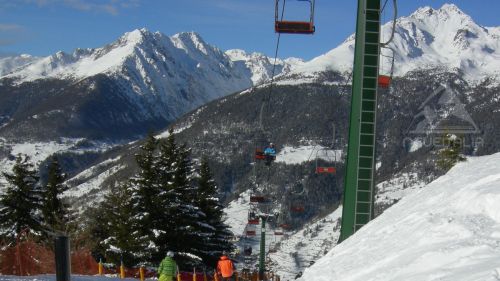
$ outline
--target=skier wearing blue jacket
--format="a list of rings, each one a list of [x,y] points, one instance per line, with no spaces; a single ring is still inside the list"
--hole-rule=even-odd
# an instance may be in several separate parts
[[[272,161],[274,161],[276,158],[276,152],[275,147],[273,143],[269,143],[271,144],[269,146],[265,148],[264,153],[266,162],[265,163],[266,165],[270,165]]]

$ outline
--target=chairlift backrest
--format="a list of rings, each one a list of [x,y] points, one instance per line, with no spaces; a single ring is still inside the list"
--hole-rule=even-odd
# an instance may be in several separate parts
[[[331,152],[328,148],[324,148],[317,151],[316,156],[315,162],[316,166],[315,173],[318,174],[336,174],[336,170],[335,166],[320,166],[318,162],[320,158],[320,152],[324,152],[324,157],[325,155],[327,159],[323,159],[329,162],[337,163],[337,156],[335,151]],[[333,155],[329,155],[329,153],[333,153]]]

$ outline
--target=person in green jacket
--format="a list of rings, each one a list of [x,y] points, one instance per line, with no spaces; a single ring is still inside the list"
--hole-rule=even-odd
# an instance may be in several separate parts
[[[177,265],[173,258],[174,256],[174,252],[170,251],[168,251],[166,256],[162,261],[158,269],[159,281],[175,281],[174,277],[176,276],[177,270]]]

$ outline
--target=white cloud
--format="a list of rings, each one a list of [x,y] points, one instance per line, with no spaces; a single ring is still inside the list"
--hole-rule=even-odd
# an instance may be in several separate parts
[[[23,27],[19,25],[15,24],[12,24],[0,23],[0,32],[8,32],[19,31],[23,29]]]
[[[140,5],[141,0],[9,0],[8,3],[4,3],[0,2],[0,9],[6,9],[14,7],[21,5],[36,5],[40,7],[61,5],[78,10],[85,12],[104,13],[112,15],[117,15],[121,9],[127,9],[136,7]]]
[[[23,35],[25,30],[22,26],[16,24],[6,23],[0,23],[0,46],[5,46],[12,45],[22,40]]]

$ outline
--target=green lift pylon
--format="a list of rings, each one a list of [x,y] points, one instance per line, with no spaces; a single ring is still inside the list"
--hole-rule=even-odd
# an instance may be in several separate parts
[[[260,243],[259,264],[259,280],[264,280],[265,278],[265,249],[266,241],[265,243],[266,229],[266,223],[267,217],[262,215],[261,220],[261,236]]]
[[[348,149],[347,156],[342,220],[340,242],[346,239],[370,221],[373,217],[375,161],[376,117],[380,46],[380,0],[358,0],[355,52],[353,71],[353,79]]]

